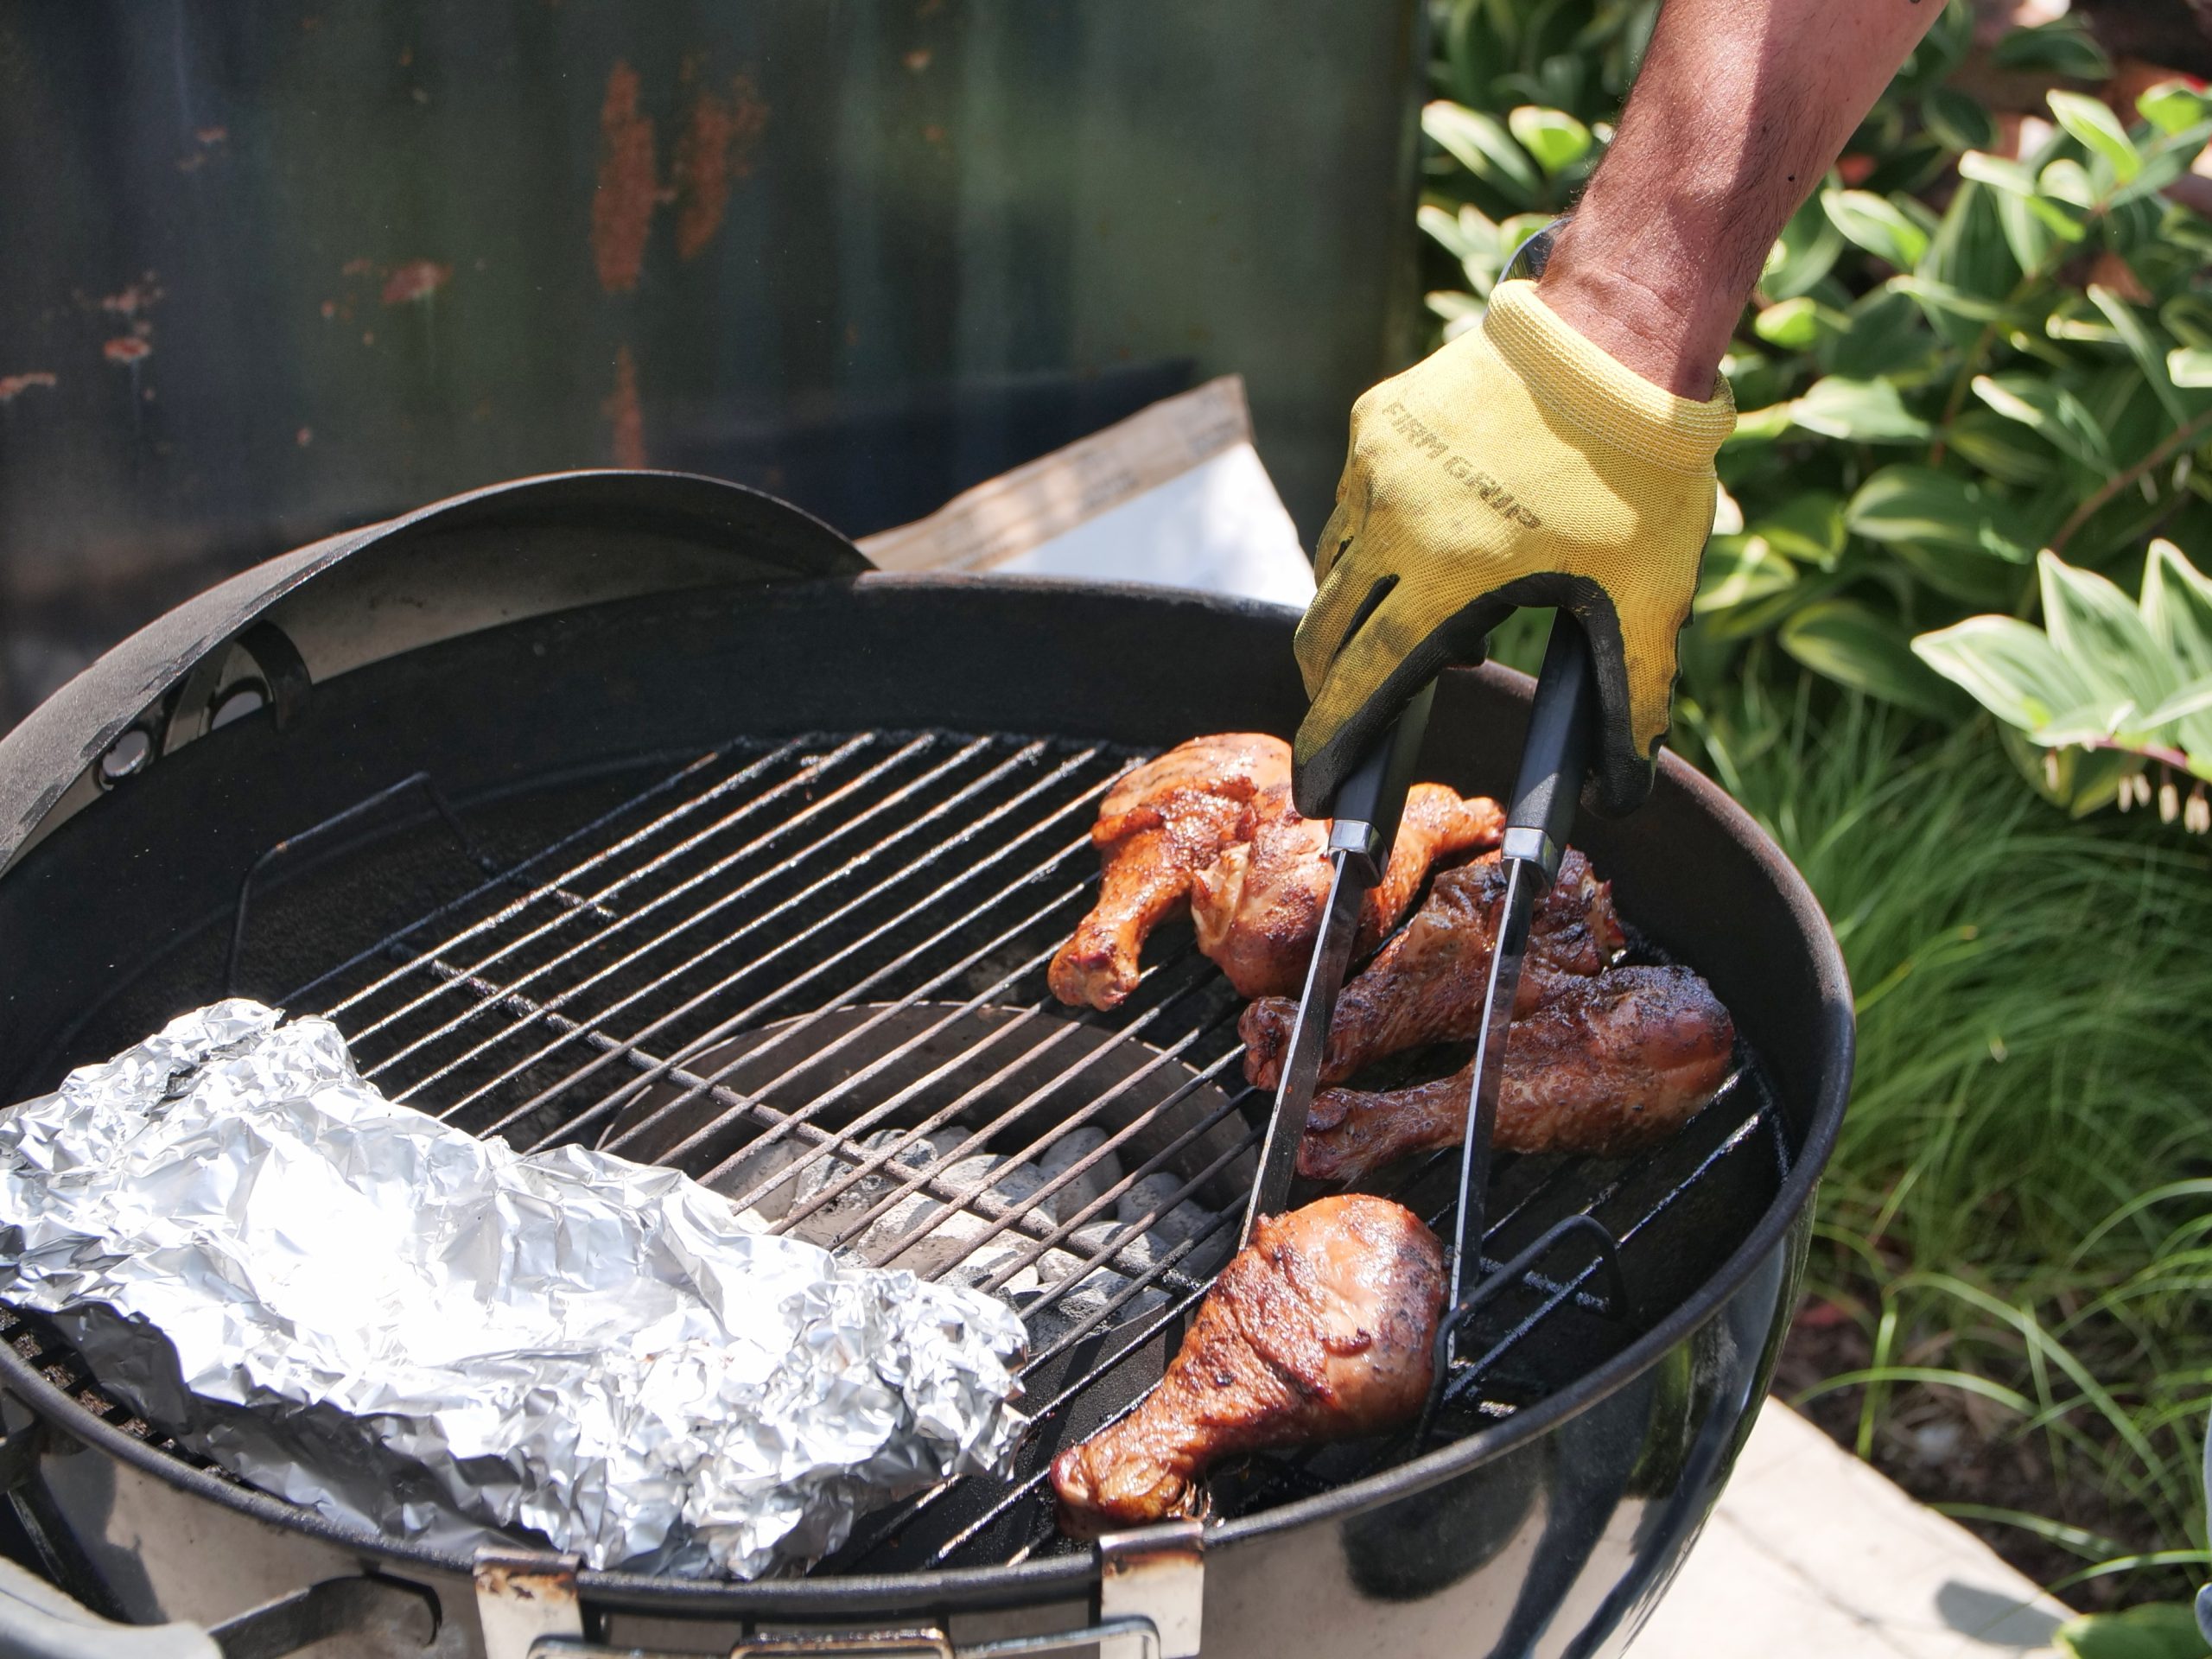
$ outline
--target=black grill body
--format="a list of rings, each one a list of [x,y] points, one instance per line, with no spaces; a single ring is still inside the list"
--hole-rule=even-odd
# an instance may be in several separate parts
[[[1288,652],[1293,614],[1267,607],[1090,584],[870,575],[834,535],[725,486],[647,475],[588,475],[518,486],[279,562],[121,647],[0,747],[0,939],[36,967],[0,991],[0,1099],[23,1098],[229,988],[335,1016],[390,1091],[525,1146],[582,1137],[714,1175],[775,1120],[731,1113],[770,1064],[742,1051],[842,996],[855,1023],[906,999],[892,1033],[968,998],[1016,1011],[1036,1001],[1041,957],[1083,909],[1090,806],[1118,766],[1205,730],[1292,730],[1305,702]],[[1349,1447],[1224,1472],[1202,1550],[1206,1652],[1602,1653],[1625,1643],[1696,1534],[1747,1431],[1793,1303],[1817,1180],[1848,1090],[1849,988],[1818,906],[1770,841],[1707,781],[1670,759],[1649,806],[1618,824],[1585,817],[1576,834],[1650,950],[1695,965],[1736,1015],[1749,1069],[1677,1141],[1638,1165],[1506,1160],[1491,1205],[1493,1266],[1568,1214],[1592,1212],[1621,1240],[1619,1291],[1601,1291],[1589,1250],[1566,1243],[1501,1300],[1441,1444]],[[1032,1401],[1051,1406],[1027,1491],[955,1491],[899,1510],[806,1578],[747,1586],[582,1573],[588,1628],[612,1646],[721,1652],[748,1629],[936,1624],[957,1644],[1091,1624],[1099,1613],[1099,1557],[1052,1535],[1033,1470],[1155,1377],[1205,1279],[1186,1256],[1031,1379]],[[309,1584],[368,1573],[419,1585],[443,1603],[442,1651],[474,1651],[470,1563],[340,1530],[181,1457],[21,1324],[0,1358],[11,1413],[16,1510],[64,1585],[120,1617],[213,1623]],[[1130,1010],[1079,1021],[1039,1008],[1075,1069],[1063,1084],[1201,1196],[1227,1204],[1259,1102],[1238,1095],[1233,1000],[1169,937]],[[1488,668],[1446,677],[1420,775],[1497,793],[1518,752],[1528,682]],[[778,803],[655,864],[691,831],[779,788]],[[687,919],[693,951],[632,960],[632,945]],[[101,758],[137,731],[149,759],[101,786]],[[847,1065],[765,1096],[788,1117]],[[212,730],[205,715],[246,685],[262,710]],[[1043,1245],[1049,1226],[1018,1215],[1005,1228]]]

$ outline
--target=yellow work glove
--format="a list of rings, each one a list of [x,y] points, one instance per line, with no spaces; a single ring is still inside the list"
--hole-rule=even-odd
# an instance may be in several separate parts
[[[1294,650],[1313,704],[1296,737],[1295,801],[1301,812],[1322,816],[1339,785],[1412,694],[1449,664],[1480,661],[1490,630],[1516,606],[1555,606],[1573,611],[1590,639],[1602,714],[1592,780],[1598,804],[1611,813],[1629,810],[1647,795],[1676,676],[1676,636],[1688,617],[1718,492],[1713,458],[1736,417],[1725,380],[1704,404],[1670,394],[1613,359],[1569,327],[1538,298],[1535,282],[1516,280],[1497,286],[1482,325],[1359,398],[1351,413],[1351,450],[1315,558],[1319,589],[1298,630]]]

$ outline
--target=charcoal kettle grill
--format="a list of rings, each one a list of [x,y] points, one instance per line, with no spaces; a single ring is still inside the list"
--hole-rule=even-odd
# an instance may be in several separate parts
[[[1206,1516],[1078,1544],[1055,1529],[1045,1471],[1054,1451],[1131,1407],[1160,1373],[1235,1232],[1268,1103],[1237,1069],[1236,1000],[1180,929],[1154,937],[1137,994],[1111,1015],[1061,1007],[1043,972],[1096,889],[1088,823],[1115,776],[1198,732],[1293,729],[1304,706],[1283,609],[1140,587],[878,573],[826,526],[753,492],[681,475],[592,472],[503,485],[279,558],[212,590],[118,646],[0,743],[0,934],[18,967],[0,997],[0,1099],[22,1099],[226,992],[333,1017],[385,1091],[523,1148],[578,1141],[677,1165],[737,1196],[782,1193],[779,1223],[924,1274],[970,1268],[1021,1303],[1034,1340],[1025,1386],[1039,1427],[1012,1481],[962,1478],[864,1517],[846,1545],[804,1575],[746,1585],[587,1570],[527,1543],[467,1559],[340,1527],[193,1458],[111,1396],[35,1321],[9,1313],[0,1363],[5,1490],[47,1585],[0,1596],[0,1647],[81,1616],[85,1653],[469,1655],[837,1653],[1206,1655],[1612,1653],[1627,1643],[1693,1541],[1750,1427],[1795,1299],[1816,1185],[1847,1096],[1853,1034],[1844,967],[1813,897],[1770,841],[1710,782],[1671,757],[1640,814],[1578,832],[1647,951],[1695,965],[1732,1010],[1744,1043],[1730,1084],[1681,1134],[1638,1159],[1499,1158],[1483,1229],[1484,1291],[1432,1432],[1253,1458],[1214,1471]],[[1440,682],[1419,775],[1497,794],[1520,751],[1528,681],[1488,666]],[[1458,1164],[1451,1153],[1398,1171],[1391,1193],[1447,1229]],[[945,1171],[985,1155],[1042,1179],[980,1192]]]

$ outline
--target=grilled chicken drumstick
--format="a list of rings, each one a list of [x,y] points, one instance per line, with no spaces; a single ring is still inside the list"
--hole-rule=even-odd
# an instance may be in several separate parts
[[[1191,740],[1128,773],[1108,792],[1090,835],[1102,858],[1103,879],[1099,899],[1048,969],[1050,988],[1062,1001],[1110,1010],[1124,1001],[1137,983],[1139,951],[1152,929],[1186,908],[1193,875],[1252,834],[1251,804],[1261,791],[1291,780],[1291,751],[1281,739],[1258,734],[1228,734]]]
[[[1131,772],[1108,793],[1090,835],[1104,868],[1099,899],[1048,970],[1051,988],[1060,1001],[1110,1011],[1135,989],[1142,942],[1154,928],[1191,907],[1201,950],[1222,967],[1240,994],[1249,997],[1295,989],[1303,977],[1329,887],[1328,821],[1304,819],[1291,806],[1289,747],[1265,734],[1230,734],[1192,740]],[[1385,877],[1367,896],[1359,949],[1370,949],[1400,919],[1435,860],[1497,842],[1503,814],[1488,799],[1465,800],[1440,785],[1414,787]]]
[[[1338,1083],[1373,1059],[1429,1042],[1470,1040],[1477,1035],[1506,872],[1500,859],[1491,856],[1438,875],[1428,898],[1407,926],[1339,995],[1324,1053],[1321,1081]],[[1589,977],[1603,970],[1625,942],[1608,884],[1598,880],[1580,852],[1570,849],[1532,921],[1528,957],[1516,1003],[1516,1018],[1532,1010],[1560,976]],[[1262,1086],[1274,1086],[1296,1011],[1294,1001],[1278,996],[1252,1003],[1239,1020],[1247,1078]]]
[[[1627,966],[1587,978],[1560,977],[1535,1009],[1516,1019],[1510,1028],[1495,1130],[1496,1147],[1522,1153],[1572,1152],[1611,1156],[1637,1151],[1671,1134],[1713,1098],[1731,1069],[1734,1034],[1732,1019],[1701,977],[1678,966]],[[1299,1151],[1298,1173],[1309,1179],[1353,1182],[1414,1151],[1459,1145],[1465,1124],[1473,1077],[1471,1065],[1452,1077],[1378,1094],[1332,1088],[1316,1097]]]
[[[1231,847],[1193,880],[1192,909],[1199,947],[1225,974],[1239,995],[1248,998],[1295,993],[1302,982],[1320,925],[1332,870],[1328,855],[1329,820],[1302,817],[1291,804],[1287,784],[1264,791],[1255,802],[1251,840]],[[1417,784],[1410,790],[1384,874],[1365,896],[1355,956],[1369,953],[1409,907],[1432,864],[1459,853],[1496,846],[1503,834],[1504,812],[1489,798],[1464,798],[1443,785]]]
[[[1078,1535],[1155,1521],[1193,1509],[1193,1481],[1214,1460],[1261,1448],[1355,1437],[1386,1429],[1416,1414],[1426,1399],[1444,1286],[1441,1246],[1420,1219],[1399,1205],[1376,1197],[1328,1197],[1287,1215],[1264,1218],[1209,1292],[1159,1387],[1128,1416],[1057,1457],[1051,1469],[1063,1529]]]

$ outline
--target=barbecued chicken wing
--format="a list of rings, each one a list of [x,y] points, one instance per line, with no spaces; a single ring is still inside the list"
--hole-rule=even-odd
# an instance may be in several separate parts
[[[1295,993],[1300,987],[1320,925],[1332,871],[1328,855],[1329,820],[1302,817],[1291,804],[1288,784],[1272,786],[1255,799],[1252,839],[1227,848],[1214,863],[1196,874],[1192,890],[1192,912],[1200,950],[1222,969],[1239,995],[1249,998]],[[1402,919],[1433,863],[1462,852],[1496,846],[1503,830],[1503,810],[1488,798],[1464,798],[1446,786],[1427,783],[1413,785],[1383,877],[1365,896],[1355,954],[1365,955]]]
[[[1254,833],[1253,804],[1262,792],[1279,785],[1287,789],[1291,770],[1290,747],[1280,738],[1261,734],[1227,734],[1192,740],[1131,771],[1108,792],[1090,834],[1103,861],[1103,882],[1097,902],[1049,966],[1048,983],[1061,1001],[1109,1010],[1122,1004],[1138,982],[1141,947],[1150,931],[1186,908],[1193,876]]]
[[[1541,1002],[1510,1026],[1495,1130],[1497,1148],[1522,1153],[1571,1152],[1611,1156],[1635,1152],[1667,1136],[1710,1102],[1730,1072],[1734,1038],[1732,1018],[1700,976],[1679,966],[1626,966],[1591,977],[1559,976]],[[1298,1172],[1309,1179],[1353,1182],[1413,1152],[1459,1144],[1465,1123],[1473,1078],[1471,1064],[1455,1076],[1410,1088],[1373,1093],[1332,1088],[1317,1096],[1299,1152]]]
[[[1390,1427],[1419,1412],[1430,1385],[1433,1343],[1444,1290],[1442,1249],[1425,1225],[1402,1205],[1375,1197],[1344,1194],[1259,1223],[1250,1244],[1229,1264],[1207,1295],[1160,1385],[1130,1415],[1058,1457],[1051,1468],[1063,1528],[1079,1535],[1151,1522],[1194,1508],[1193,1482],[1217,1459],[1262,1448],[1356,1437]]]
[[[1427,899],[1403,931],[1340,993],[1325,1049],[1320,1081],[1338,1083],[1376,1058],[1425,1043],[1471,1039],[1478,1033],[1506,869],[1494,855],[1438,876]],[[1569,849],[1556,880],[1536,906],[1516,1007],[1521,1015],[1533,1009],[1558,976],[1592,976],[1605,969],[1625,941],[1607,882],[1599,880],[1580,852]],[[1240,1019],[1248,1079],[1264,1087],[1275,1084],[1295,1014],[1294,1001],[1277,996],[1252,1003]]]

